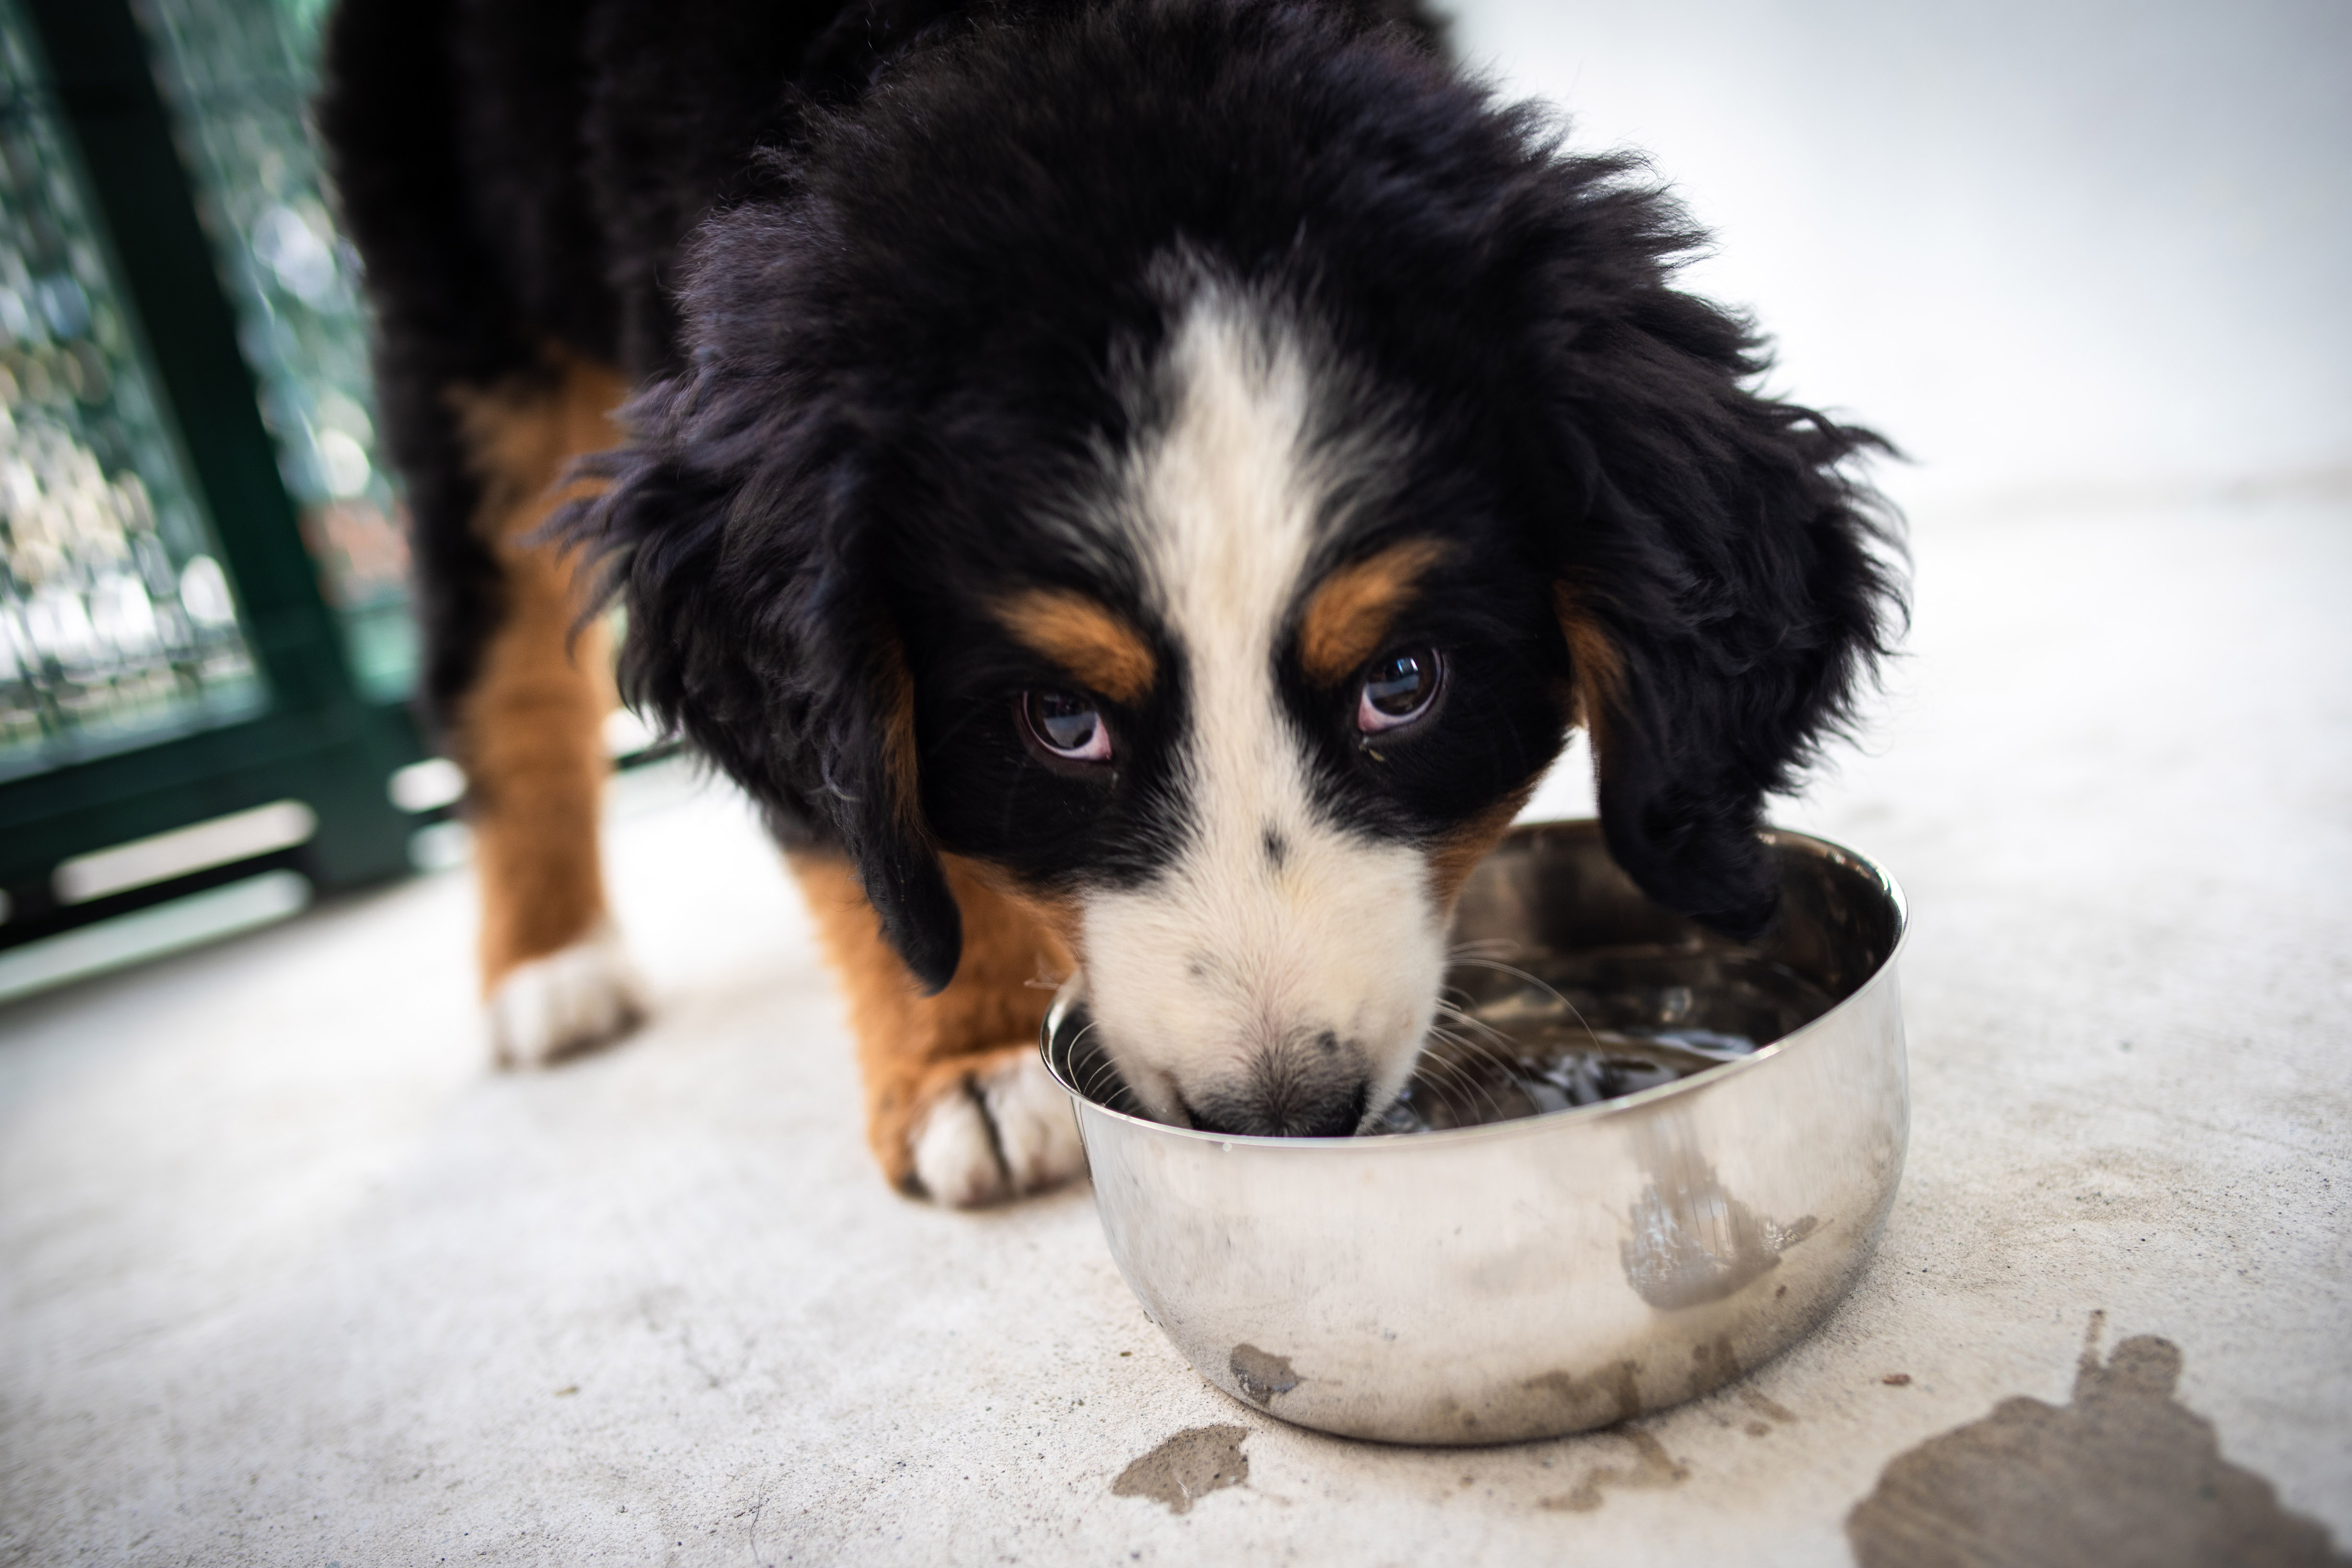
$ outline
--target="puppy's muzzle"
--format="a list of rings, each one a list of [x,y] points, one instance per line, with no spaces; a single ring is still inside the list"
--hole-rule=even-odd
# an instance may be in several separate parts
[[[1360,1128],[1370,1109],[1370,1074],[1362,1049],[1329,1030],[1296,1031],[1252,1054],[1243,1070],[1182,1097],[1184,1108],[1194,1126],[1206,1131],[1252,1136],[1326,1137],[1352,1135]]]

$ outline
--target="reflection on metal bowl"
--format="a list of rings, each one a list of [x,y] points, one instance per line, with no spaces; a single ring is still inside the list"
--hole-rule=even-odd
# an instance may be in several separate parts
[[[1767,834],[1782,870],[1783,914],[1759,943],[1734,944],[1650,903],[1611,862],[1591,822],[1517,828],[1469,879],[1454,919],[1459,964],[1448,982],[1471,1019],[1433,1051],[1389,1124],[1399,1135],[1306,1140],[1228,1136],[1163,1125],[1120,1110],[1115,1074],[1088,1041],[1082,976],[1065,987],[1045,1026],[1044,1058],[1073,1097],[1112,1255],[1149,1314],[1202,1374],[1231,1394],[1286,1421],[1348,1436],[1409,1443],[1475,1444],[1533,1438],[1607,1425],[1707,1392],[1780,1351],[1815,1324],[1852,1285],[1882,1226],[1900,1177],[1907,1133],[1907,1088],[1895,959],[1906,925],[1902,894],[1877,866],[1836,846],[1792,832]]]

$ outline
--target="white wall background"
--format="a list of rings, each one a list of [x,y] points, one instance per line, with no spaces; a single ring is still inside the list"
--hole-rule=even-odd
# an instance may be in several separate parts
[[[1457,0],[1456,48],[1515,96],[1542,96],[1572,115],[1572,145],[1640,147],[1719,243],[1686,277],[1701,293],[1751,308],[1781,345],[1776,389],[1878,426],[1918,461],[1886,482],[1907,504],[1938,510],[2129,499],[2223,487],[2352,487],[2352,5],[2340,0],[1871,4],[1866,0],[1691,0],[1658,5],[1538,0]]]

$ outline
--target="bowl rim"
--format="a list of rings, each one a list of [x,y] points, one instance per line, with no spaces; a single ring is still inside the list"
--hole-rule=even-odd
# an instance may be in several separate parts
[[[1814,1019],[1748,1056],[1633,1094],[1500,1121],[1423,1132],[1313,1137],[1223,1133],[1161,1122],[1104,1106],[1071,1084],[1053,1060],[1052,1042],[1069,1009],[1085,998],[1084,969],[1070,975],[1056,991],[1040,1030],[1038,1054],[1046,1072],[1079,1108],[1141,1131],[1207,1146],[1297,1151],[1303,1155],[1351,1151],[1457,1148],[1470,1142],[1539,1135],[1641,1110],[1670,1099],[1706,1092],[1793,1054],[1893,972],[1910,937],[1909,906],[1900,886],[1876,859],[1829,839],[1793,829],[1766,827],[1759,836],[1776,847],[1790,847],[1860,871],[1888,900],[1895,923],[1895,938],[1885,956],[1854,989]],[[1515,824],[1496,847],[1545,830],[1579,829],[1580,836],[1600,834],[1597,818],[1534,819]]]

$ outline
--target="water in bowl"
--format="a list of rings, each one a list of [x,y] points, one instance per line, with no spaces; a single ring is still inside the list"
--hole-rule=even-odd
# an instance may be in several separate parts
[[[1669,1083],[1748,1056],[1827,1012],[1835,999],[1790,968],[1749,952],[1690,945],[1602,948],[1523,962],[1473,952],[1458,956],[1436,1029],[1412,1079],[1373,1131],[1406,1134],[1496,1122],[1600,1102]]]

